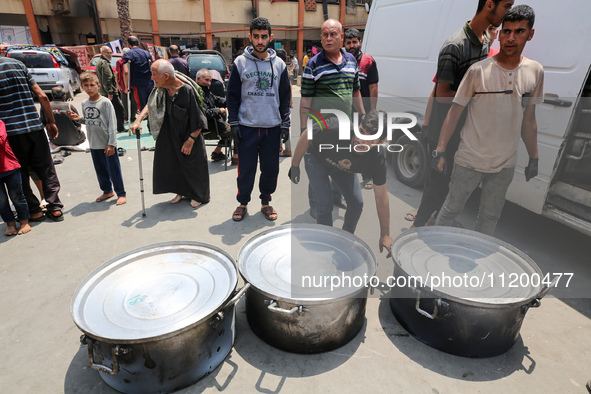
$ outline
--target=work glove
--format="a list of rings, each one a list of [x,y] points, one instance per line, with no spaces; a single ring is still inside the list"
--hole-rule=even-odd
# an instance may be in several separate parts
[[[289,128],[287,128],[281,127],[280,132],[281,133],[280,136],[283,143],[286,143],[289,139]]]
[[[433,168],[438,172],[446,176],[448,169],[446,156],[444,155],[441,156],[432,158],[431,163],[432,168]],[[441,171],[438,167],[438,165],[440,161],[440,159],[444,159],[443,171]]]
[[[300,180],[300,171],[299,167],[293,166],[292,165],[290,169],[288,172],[288,176],[290,179],[294,184],[298,184]]]
[[[525,169],[525,173],[526,181],[527,182],[538,175],[538,159],[530,158],[529,161],[528,165]]]
[[[231,125],[231,134],[233,139],[238,142],[240,141],[242,137],[240,127],[239,125]]]

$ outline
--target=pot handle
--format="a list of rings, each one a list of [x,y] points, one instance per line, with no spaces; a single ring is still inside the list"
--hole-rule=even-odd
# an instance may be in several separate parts
[[[84,334],[80,337],[80,341],[82,345],[87,345],[88,353],[88,360],[90,367],[100,372],[108,373],[110,375],[116,375],[119,371],[119,361],[117,357],[118,356],[124,355],[129,353],[131,349],[118,345],[111,347],[112,363],[113,361],[112,368],[107,367],[101,364],[96,364],[94,361],[94,345],[95,341],[91,338]]]
[[[274,300],[265,300],[265,303],[269,303],[268,309],[273,312],[278,313],[282,313],[291,315],[292,314],[296,312],[305,312],[309,311],[309,309],[303,306],[295,306],[289,310],[277,307],[277,302]]]
[[[225,304],[221,309],[224,309],[229,306],[236,304],[242,296],[243,296],[250,286],[250,283],[246,283],[235,295],[232,299]]]
[[[433,313],[431,314],[420,308],[421,293],[419,289],[415,290],[417,293],[417,297],[416,301],[415,308],[420,314],[430,319],[435,320],[438,316],[439,311],[439,307],[447,308],[450,305],[440,299],[439,297],[438,300],[437,298],[434,308]]]
[[[560,278],[560,275],[556,275],[553,279],[551,283],[547,285],[545,285],[535,298],[528,306],[532,308],[536,308],[541,306],[541,299],[546,296],[551,289],[555,287],[557,283]]]

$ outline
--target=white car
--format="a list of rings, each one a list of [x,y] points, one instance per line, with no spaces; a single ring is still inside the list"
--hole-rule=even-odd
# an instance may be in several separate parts
[[[75,92],[80,92],[81,84],[78,72],[74,69],[58,62],[54,56],[50,52],[38,50],[11,50],[7,53],[7,57],[23,62],[39,86],[46,94],[50,95],[54,87],[62,87],[67,94],[67,98],[73,98]]]

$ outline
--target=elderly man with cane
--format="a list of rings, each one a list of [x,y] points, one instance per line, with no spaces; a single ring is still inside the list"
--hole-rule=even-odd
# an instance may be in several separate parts
[[[170,201],[171,205],[180,202],[183,196],[189,198],[191,207],[196,208],[202,204],[209,202],[210,195],[208,166],[204,140],[201,131],[208,124],[202,110],[203,94],[199,86],[181,73],[176,72],[170,62],[160,59],[152,64],[151,70],[156,89],[153,90],[146,105],[130,128],[138,135],[141,131],[140,122],[149,116],[152,134],[156,139],[153,175],[153,194],[173,193],[177,195]]]

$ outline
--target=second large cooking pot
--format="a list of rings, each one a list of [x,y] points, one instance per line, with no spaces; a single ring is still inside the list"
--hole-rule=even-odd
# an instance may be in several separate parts
[[[245,281],[251,285],[246,294],[246,311],[249,324],[255,334],[271,345],[287,351],[299,353],[315,353],[335,349],[345,344],[355,337],[361,329],[365,320],[365,313],[368,278],[374,275],[377,267],[375,255],[366,244],[354,235],[332,227],[316,225],[293,224],[266,231],[252,238],[241,248],[238,258],[239,270]]]
[[[473,231],[447,227],[423,227],[403,233],[395,239],[392,249],[395,282],[391,283],[390,306],[396,318],[407,331],[421,341],[435,348],[456,355],[470,357],[489,357],[501,354],[510,349],[517,340],[524,317],[529,308],[540,306],[540,301],[555,284],[528,256],[511,245],[489,236]]]
[[[71,301],[71,313],[75,323],[84,333],[81,338],[82,344],[87,346],[89,365],[100,372],[101,377],[109,386],[126,393],[143,393],[170,392],[188,385],[208,374],[220,364],[231,350],[235,334],[235,304],[246,289],[236,293],[237,272],[234,260],[226,252],[210,245],[192,242],[170,242],[140,248],[117,257],[94,270],[78,287]]]

